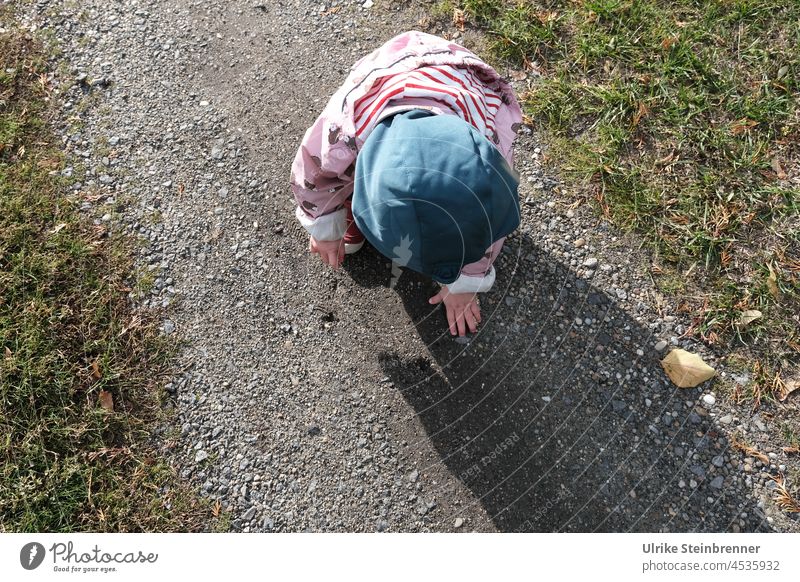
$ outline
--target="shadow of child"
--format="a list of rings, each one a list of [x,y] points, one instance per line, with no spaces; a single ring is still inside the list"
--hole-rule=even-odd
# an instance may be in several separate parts
[[[425,278],[406,270],[395,287],[431,357],[406,358],[389,349],[378,356],[383,370],[414,409],[446,466],[479,500],[500,531],[759,531],[769,529],[744,484],[731,478],[720,465],[731,447],[700,404],[701,389],[675,389],[660,369],[652,330],[621,309],[607,294],[540,251],[529,237],[519,233],[510,238],[499,261],[498,279],[493,292],[482,296],[482,328],[466,344],[449,337],[443,312],[426,301],[437,289]],[[367,256],[351,271],[369,273]]]

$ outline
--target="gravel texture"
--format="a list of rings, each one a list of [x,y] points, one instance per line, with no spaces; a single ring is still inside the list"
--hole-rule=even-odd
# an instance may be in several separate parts
[[[647,261],[636,241],[623,236],[585,207],[569,208],[559,195],[558,182],[544,173],[538,160],[546,147],[529,134],[518,141],[517,166],[522,175],[523,226],[510,239],[499,261],[496,290],[482,297],[484,322],[478,335],[455,341],[447,336],[443,313],[428,306],[432,283],[407,271],[390,290],[391,265],[369,248],[348,259],[343,271],[331,272],[307,253],[307,237],[295,222],[288,184],[289,166],[303,133],[357,58],[402,30],[427,26],[424,2],[305,2],[101,0],[41,0],[25,9],[29,26],[49,29],[64,51],[54,83],[63,113],[61,132],[72,163],[63,174],[80,176],[73,188],[89,220],[139,237],[138,264],[153,284],[141,306],[168,308],[162,331],[185,339],[175,376],[165,387],[177,412],[176,426],[163,427],[164,449],[185,477],[231,512],[234,531],[749,531],[798,529],[770,500],[771,477],[786,460],[779,448],[768,449],[770,465],[733,450],[727,435],[735,429],[757,443],[767,418],[742,418],[706,389],[677,389],[668,382],[657,361],[673,346],[699,351],[714,366],[715,357],[680,337],[687,325],[646,276]],[[464,44],[481,42],[477,34],[467,32]]]

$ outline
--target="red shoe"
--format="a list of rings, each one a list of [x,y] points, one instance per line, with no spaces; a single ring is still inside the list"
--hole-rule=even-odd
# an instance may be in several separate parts
[[[365,238],[355,223],[351,208],[351,199],[349,198],[343,203],[347,210],[347,215],[346,219],[348,228],[344,236],[345,248],[345,254],[352,254],[360,250],[364,244]]]

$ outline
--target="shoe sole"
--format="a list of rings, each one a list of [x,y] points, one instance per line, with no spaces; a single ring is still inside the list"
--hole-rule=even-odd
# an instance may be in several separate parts
[[[346,243],[345,246],[345,254],[348,255],[358,252],[364,245],[364,241],[360,241],[362,242],[350,244]]]

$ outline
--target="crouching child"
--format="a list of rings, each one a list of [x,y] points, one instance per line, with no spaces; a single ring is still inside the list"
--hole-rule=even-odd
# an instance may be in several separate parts
[[[309,250],[333,268],[338,268],[347,255],[361,250],[365,240],[393,262],[394,269],[405,267],[431,277],[442,287],[429,301],[444,304],[451,335],[475,332],[481,320],[477,294],[491,289],[496,276],[493,264],[507,236],[519,226],[518,176],[513,169],[512,143],[522,121],[520,108],[509,84],[469,50],[444,39],[420,32],[408,32],[398,36],[355,63],[343,86],[333,95],[321,115],[306,132],[291,169],[291,186],[297,203],[296,216],[309,235]]]

